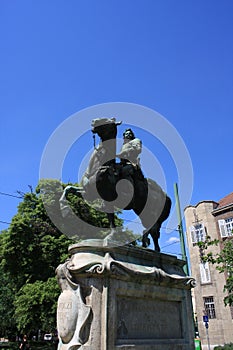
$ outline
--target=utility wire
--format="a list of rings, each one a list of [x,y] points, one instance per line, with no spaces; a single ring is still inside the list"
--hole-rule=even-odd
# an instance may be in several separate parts
[[[3,192],[0,192],[0,196],[1,195],[17,198],[20,199],[24,198],[22,196],[18,196]],[[0,223],[8,225],[10,225],[10,223],[2,220],[0,220]]]
[[[2,192],[0,192],[0,195],[3,195],[17,198],[22,199],[22,196],[18,196],[6,193]]]
[[[10,224],[10,223],[5,221],[1,221],[0,219],[0,223],[7,224],[11,225]]]
[[[162,247],[161,249],[165,248],[174,244],[180,243],[180,239],[179,241],[176,241]]]
[[[125,221],[135,223],[141,224],[141,222],[136,220],[123,219],[123,221]],[[163,226],[160,228],[165,229],[172,231],[179,231],[179,229],[165,227]]]

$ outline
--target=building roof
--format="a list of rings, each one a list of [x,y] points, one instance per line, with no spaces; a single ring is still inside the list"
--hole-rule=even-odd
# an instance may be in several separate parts
[[[216,202],[212,200],[203,200],[199,202],[195,205],[189,205],[184,208],[184,211],[189,208],[197,208],[200,204],[205,203],[212,203],[215,209],[218,205],[218,202]]]
[[[227,205],[233,204],[233,192],[229,194],[223,198],[218,201],[219,205],[218,204],[218,209],[222,207],[229,206]]]
[[[199,202],[195,205],[189,205],[184,208],[184,212],[187,208],[191,207],[195,208],[199,206],[202,203],[213,203],[214,208],[213,213],[218,212],[223,210],[223,208],[227,208],[226,209],[233,206],[233,192],[231,192],[231,193],[221,199],[217,202],[210,200],[203,200]]]
[[[233,209],[233,192],[232,192],[218,201],[218,205],[212,212],[213,215],[215,216],[222,213],[232,211]]]

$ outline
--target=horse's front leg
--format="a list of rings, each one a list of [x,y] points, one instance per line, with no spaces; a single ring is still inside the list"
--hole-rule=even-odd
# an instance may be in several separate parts
[[[114,213],[108,212],[107,215],[109,223],[110,229],[111,229],[110,232],[105,238],[106,243],[108,244],[113,241],[116,242],[118,239],[118,232],[115,224],[115,220]]]
[[[66,197],[69,192],[71,186],[67,186],[63,191],[62,195],[59,200],[60,207],[63,219],[64,218],[70,213],[70,208],[67,202],[67,201]]]
[[[82,188],[77,187],[69,185],[68,186],[67,185],[63,191],[62,195],[59,200],[60,207],[62,215],[64,218],[69,214],[72,212],[69,205],[68,204],[67,200],[67,196],[69,193],[73,193],[73,194],[77,195],[82,192]]]
[[[107,213],[107,215],[109,223],[110,228],[113,229],[116,227],[115,222],[115,218],[114,213]]]

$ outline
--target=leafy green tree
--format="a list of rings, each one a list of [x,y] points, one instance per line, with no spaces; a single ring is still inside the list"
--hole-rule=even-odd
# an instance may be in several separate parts
[[[57,266],[67,258],[67,246],[73,242],[58,230],[47,215],[41,194],[38,190],[35,193],[31,192],[25,194],[22,202],[19,204],[17,213],[13,218],[9,229],[3,232],[0,237],[1,242],[0,255],[0,268],[2,277],[0,291],[0,303],[1,333],[9,332],[10,328],[17,324],[20,330],[29,329],[28,322],[26,319],[30,320],[34,318],[32,310],[29,308],[21,315],[19,304],[22,301],[23,297],[28,300],[35,282],[41,282],[41,291],[46,297],[49,303],[44,303],[45,310],[37,320],[38,324],[42,323],[43,313],[48,315],[56,308],[57,293],[55,299],[51,288],[47,291],[52,295],[45,294],[48,282],[53,277],[55,286],[56,293],[58,289],[55,278],[55,270]],[[50,193],[50,201],[58,206],[56,199],[57,193]],[[55,327],[55,317],[53,312],[53,323]],[[22,320],[24,316],[25,325]],[[33,329],[33,322],[31,326]]]
[[[1,278],[0,291],[0,320],[1,318],[0,327],[0,336],[10,338],[11,336],[16,334],[16,324],[14,316],[14,300],[15,290],[13,285],[12,284],[8,274],[4,274],[2,268],[0,267]]]
[[[201,258],[203,262],[207,261],[215,265],[217,270],[221,273],[224,273],[226,278],[226,283],[224,286],[224,291],[228,293],[224,300],[225,305],[233,305],[233,237],[230,237],[222,243],[222,247],[220,253],[214,255],[212,251],[209,249],[211,246],[219,244],[219,240],[211,240],[211,236],[207,236],[205,242],[199,242],[198,245],[199,245]]]
[[[91,239],[93,233],[97,234],[96,238],[103,238],[105,233],[95,229],[96,226],[103,227],[108,227],[106,214],[98,210],[99,203],[96,203],[96,208],[87,204],[80,195],[70,193],[67,198],[73,211],[66,218],[62,218],[59,200],[66,185],[56,180],[46,180],[39,181],[35,192],[31,191],[25,194],[23,199],[18,208],[18,212],[13,218],[9,228],[1,236],[0,261],[0,269],[5,278],[4,283],[0,289],[0,317],[3,321],[2,329],[12,322],[21,331],[29,332],[38,328],[49,331],[55,328],[56,318],[56,306],[59,290],[55,277],[55,271],[58,265],[66,260],[69,245],[82,239],[87,239],[85,221],[93,226],[93,232],[89,232]],[[132,232],[125,231],[125,234],[130,242],[135,239]],[[122,220],[116,217],[117,226],[122,226]],[[82,219],[77,227],[76,215]],[[76,241],[67,238],[67,228],[69,235]],[[9,299],[3,298],[9,292]],[[7,312],[7,302],[10,307]]]
[[[69,221],[69,217],[65,219],[62,217],[59,203],[59,199],[62,193],[64,185],[62,186],[60,182],[56,180],[42,180],[37,187],[35,192],[26,193],[23,200],[19,205],[17,214],[13,218],[10,226],[4,237],[2,253],[2,262],[4,270],[9,273],[15,284],[18,291],[25,283],[32,283],[38,280],[46,281],[49,277],[53,276],[57,266],[67,258],[67,247],[73,242],[62,232],[66,232],[65,224]],[[77,196],[70,194],[69,199],[75,215],[78,215],[82,220],[84,228],[68,226],[73,229],[75,241],[86,238],[85,225],[85,221],[95,226],[103,227],[107,227],[108,224],[105,213],[99,212],[87,205],[81,196]]]
[[[0,320],[1,318],[0,327],[0,336],[5,337],[10,337],[11,333],[15,335],[16,331],[16,325],[14,317],[14,302],[15,288],[13,284],[9,274],[4,271],[2,263],[2,252],[3,244],[7,231],[3,231],[0,235],[0,273],[1,277],[0,292]]]
[[[39,280],[31,284],[25,284],[19,291],[15,300],[15,315],[18,329],[22,330],[24,332],[28,333],[33,330],[42,329],[48,332],[53,332],[55,328],[56,310],[56,302],[58,298],[60,291],[56,278],[52,277],[45,282]]]
[[[67,255],[67,246],[71,243],[66,236],[56,229],[56,228],[47,216],[43,206],[42,200],[33,193],[29,193],[24,196],[24,201],[20,203],[17,214],[13,218],[9,229],[5,235],[2,253],[2,262],[4,270],[9,273],[18,291],[25,283],[32,283],[39,279],[45,281],[54,274],[56,268],[60,262],[64,261]]]

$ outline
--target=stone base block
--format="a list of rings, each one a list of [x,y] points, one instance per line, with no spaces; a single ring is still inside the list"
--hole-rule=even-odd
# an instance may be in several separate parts
[[[57,319],[60,342],[58,348],[60,350],[157,350],[194,350],[194,335],[190,289],[194,284],[194,280],[190,277],[185,276],[182,269],[183,262],[171,256],[140,248],[130,247],[107,247],[102,245],[100,241],[88,241],[70,247],[71,258],[64,264],[59,266],[57,270],[58,278],[62,291],[58,301]]]

